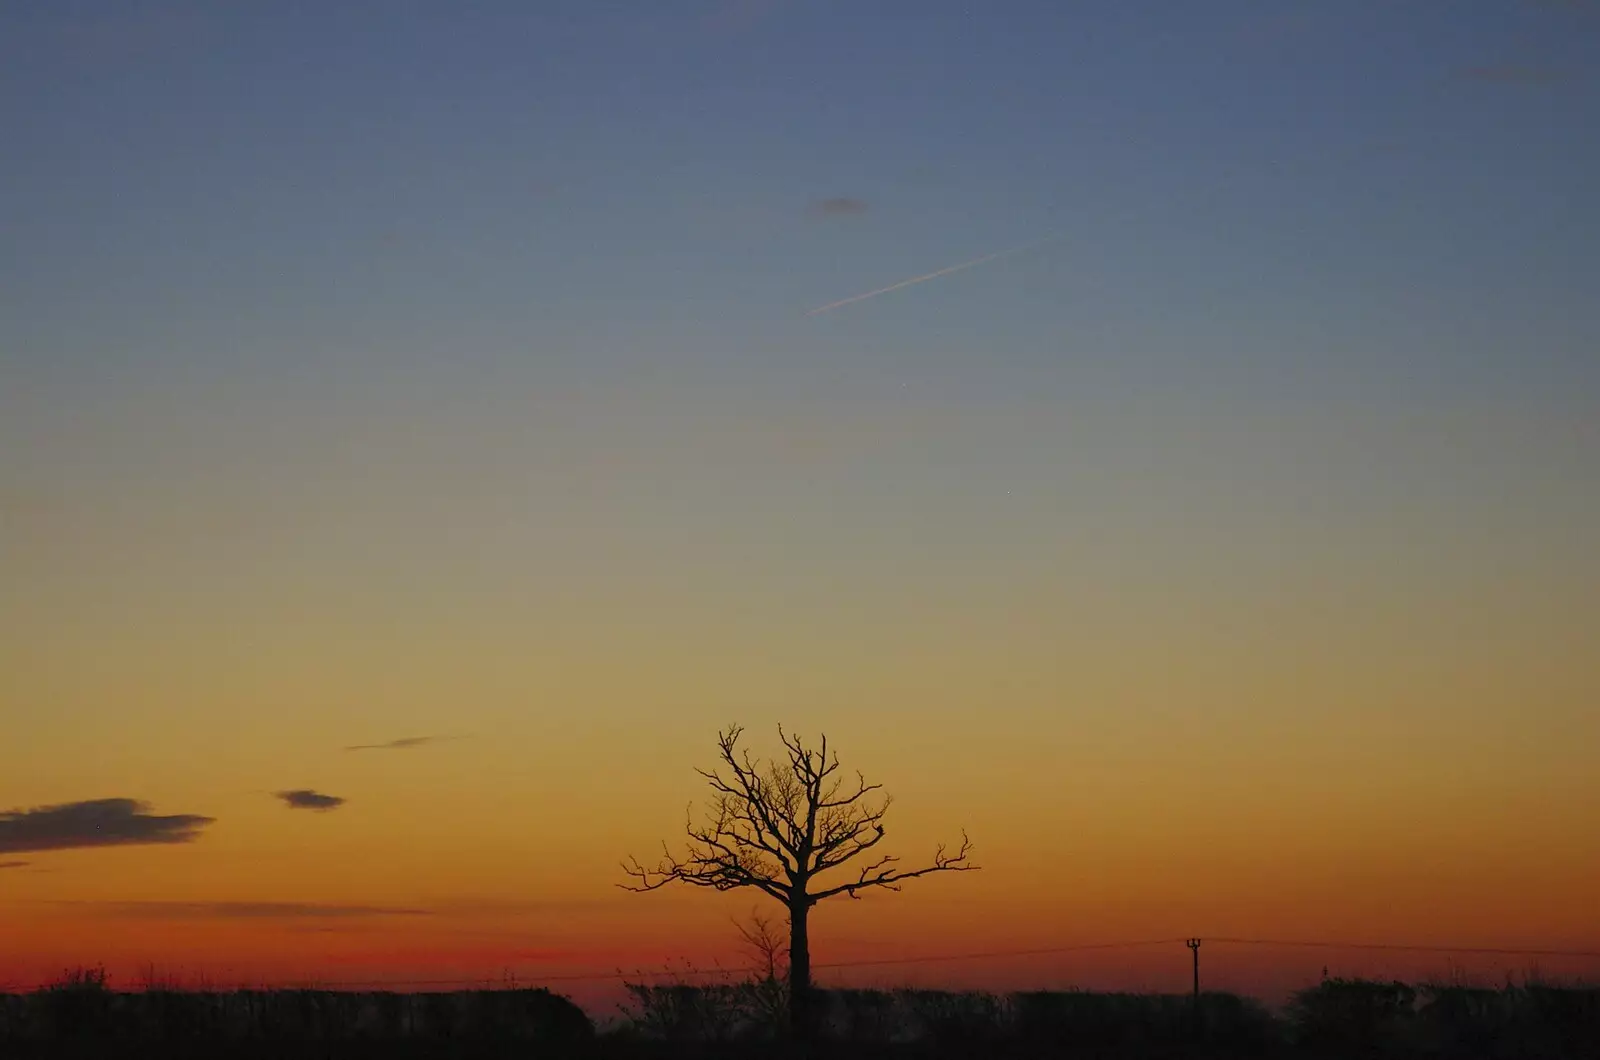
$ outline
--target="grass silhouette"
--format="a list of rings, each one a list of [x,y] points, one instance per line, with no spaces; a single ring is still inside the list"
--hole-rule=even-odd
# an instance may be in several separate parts
[[[688,981],[703,974],[687,964],[672,982],[630,983],[624,1021],[600,1033],[581,1009],[559,993],[507,983],[499,989],[412,993],[299,989],[182,989],[174,976],[147,974],[141,990],[117,992],[102,967],[73,969],[52,984],[27,994],[0,994],[0,1057],[314,1056],[323,1057],[788,1057],[1307,1057],[1326,1060],[1353,1056],[1493,1060],[1575,1060],[1600,1056],[1600,987],[1529,980],[1492,989],[1453,981],[1417,984],[1331,977],[1298,992],[1281,1014],[1233,993],[1209,992],[1198,996],[1077,991],[987,992],[914,989],[823,989],[818,992],[822,1034],[809,1048],[786,1042],[782,1005],[771,995],[784,984],[767,974],[705,984]]]

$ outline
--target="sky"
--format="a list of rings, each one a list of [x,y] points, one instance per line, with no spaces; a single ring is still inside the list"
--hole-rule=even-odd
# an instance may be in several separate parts
[[[1599,874],[1600,518],[1599,9],[1579,0],[1218,0],[1194,3],[736,0],[212,4],[66,1],[0,4],[0,986],[33,983],[83,961],[225,983],[519,976],[738,960],[732,925],[754,896],[621,892],[619,861],[677,836],[723,725],[743,722],[754,752],[778,751],[776,724],[819,735],[894,794],[893,851],[917,859],[966,828],[982,869],[819,909],[811,932],[816,963],[1190,936],[1600,950],[1591,893]],[[1179,947],[903,967],[883,974],[962,986],[1187,986],[1189,954]],[[1335,969],[1378,971],[1371,953],[1212,947],[1219,984],[1264,992]],[[848,299],[980,258],[981,263],[853,302]]]

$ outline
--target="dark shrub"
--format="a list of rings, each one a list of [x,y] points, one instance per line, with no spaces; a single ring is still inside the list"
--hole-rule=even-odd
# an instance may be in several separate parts
[[[1201,993],[1200,1000],[1198,1033],[1200,1041],[1212,1045],[1225,1046],[1238,1053],[1263,1052],[1280,1044],[1283,1036],[1281,1027],[1266,1007],[1256,1000],[1229,993]]]
[[[1499,1054],[1510,1029],[1515,1000],[1513,992],[1456,985],[1427,984],[1418,989],[1421,1003],[1417,1013],[1417,1028],[1419,1040],[1426,1049],[1454,1056],[1494,1056]]]
[[[587,1014],[569,999],[543,988],[508,990],[486,990],[463,995],[469,1015],[467,1021],[468,1033],[503,1039],[529,1040],[552,1044],[573,1044],[594,1039],[594,1027]]]
[[[1277,1043],[1281,1036],[1277,1023],[1265,1008],[1253,1001],[1227,993],[1202,993],[1197,1009],[1192,995],[1068,992],[1022,992],[1010,996],[1011,1028],[1016,1038],[1034,1045],[1065,1049],[1135,1051],[1156,1048],[1186,1048],[1198,1043],[1228,1048],[1236,1053],[1263,1051]]]
[[[832,1037],[855,1042],[884,1043],[893,1040],[902,1028],[904,1018],[893,994],[880,990],[856,989],[818,991],[820,1007],[827,1015],[828,1028]]]
[[[58,980],[32,995],[38,1028],[44,1035],[57,1038],[109,1034],[112,1029],[114,993],[109,989],[105,969],[96,967],[69,970]]]
[[[731,1040],[752,1021],[746,1010],[749,999],[739,985],[644,984],[626,983],[625,987],[633,1002],[629,1015],[633,1028],[646,1038],[679,1042],[723,1042]]]
[[[1133,995],[1090,993],[1075,991],[1059,992],[1040,991],[1013,994],[1011,998],[1012,1024],[1016,1036],[1030,1043],[1068,1048],[1112,1049],[1142,1043],[1149,1038],[1163,1038],[1163,1019],[1150,998]]]
[[[906,989],[894,993],[907,1015],[915,1038],[929,1038],[941,1043],[967,1043],[992,1040],[1002,1036],[1005,1027],[1004,1006],[996,996],[981,992],[954,992]]]
[[[1401,1048],[1411,1043],[1414,1026],[1416,991],[1405,983],[1331,978],[1295,994],[1289,1009],[1295,1040],[1302,1044],[1371,1051],[1383,1048]]]
[[[1593,1057],[1600,1056],[1600,987],[1592,986],[1563,987],[1543,984],[1530,984],[1517,989],[1518,999],[1516,1019],[1519,1044],[1544,1050],[1550,1055]]]

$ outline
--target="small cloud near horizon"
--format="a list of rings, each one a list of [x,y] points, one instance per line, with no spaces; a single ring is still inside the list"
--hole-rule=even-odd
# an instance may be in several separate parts
[[[865,201],[855,198],[842,196],[824,199],[813,203],[809,211],[813,216],[824,217],[832,217],[851,216],[863,214],[868,211],[868,205]]]
[[[15,869],[27,867],[31,863],[24,861],[5,861],[0,863],[0,870]]]
[[[189,843],[200,837],[202,829],[215,822],[214,818],[198,815],[151,815],[148,804],[129,798],[107,798],[0,812],[0,853],[13,853],[135,845],[167,845]]]
[[[448,738],[430,735],[400,738],[380,743],[351,745],[346,746],[342,749],[349,752],[372,750],[401,750],[412,749],[440,741]]]
[[[296,789],[276,792],[275,796],[291,809],[326,811],[335,809],[345,804],[346,798],[321,793],[310,789]]]

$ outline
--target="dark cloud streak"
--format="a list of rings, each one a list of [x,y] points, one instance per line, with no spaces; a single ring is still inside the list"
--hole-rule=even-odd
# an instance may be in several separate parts
[[[187,843],[199,838],[202,829],[214,822],[214,818],[196,815],[150,815],[147,804],[128,798],[102,799],[0,812],[0,853],[10,853],[133,845],[163,845]]]
[[[336,809],[346,803],[346,798],[321,793],[310,789],[296,789],[276,792],[275,796],[291,809],[325,811]]]
[[[428,735],[395,739],[383,743],[352,745],[344,747],[345,751],[349,752],[371,750],[403,750],[412,749],[430,744],[439,741],[441,737]]]
[[[0,863],[0,870],[17,869],[26,867],[31,863],[24,861],[5,861]]]

